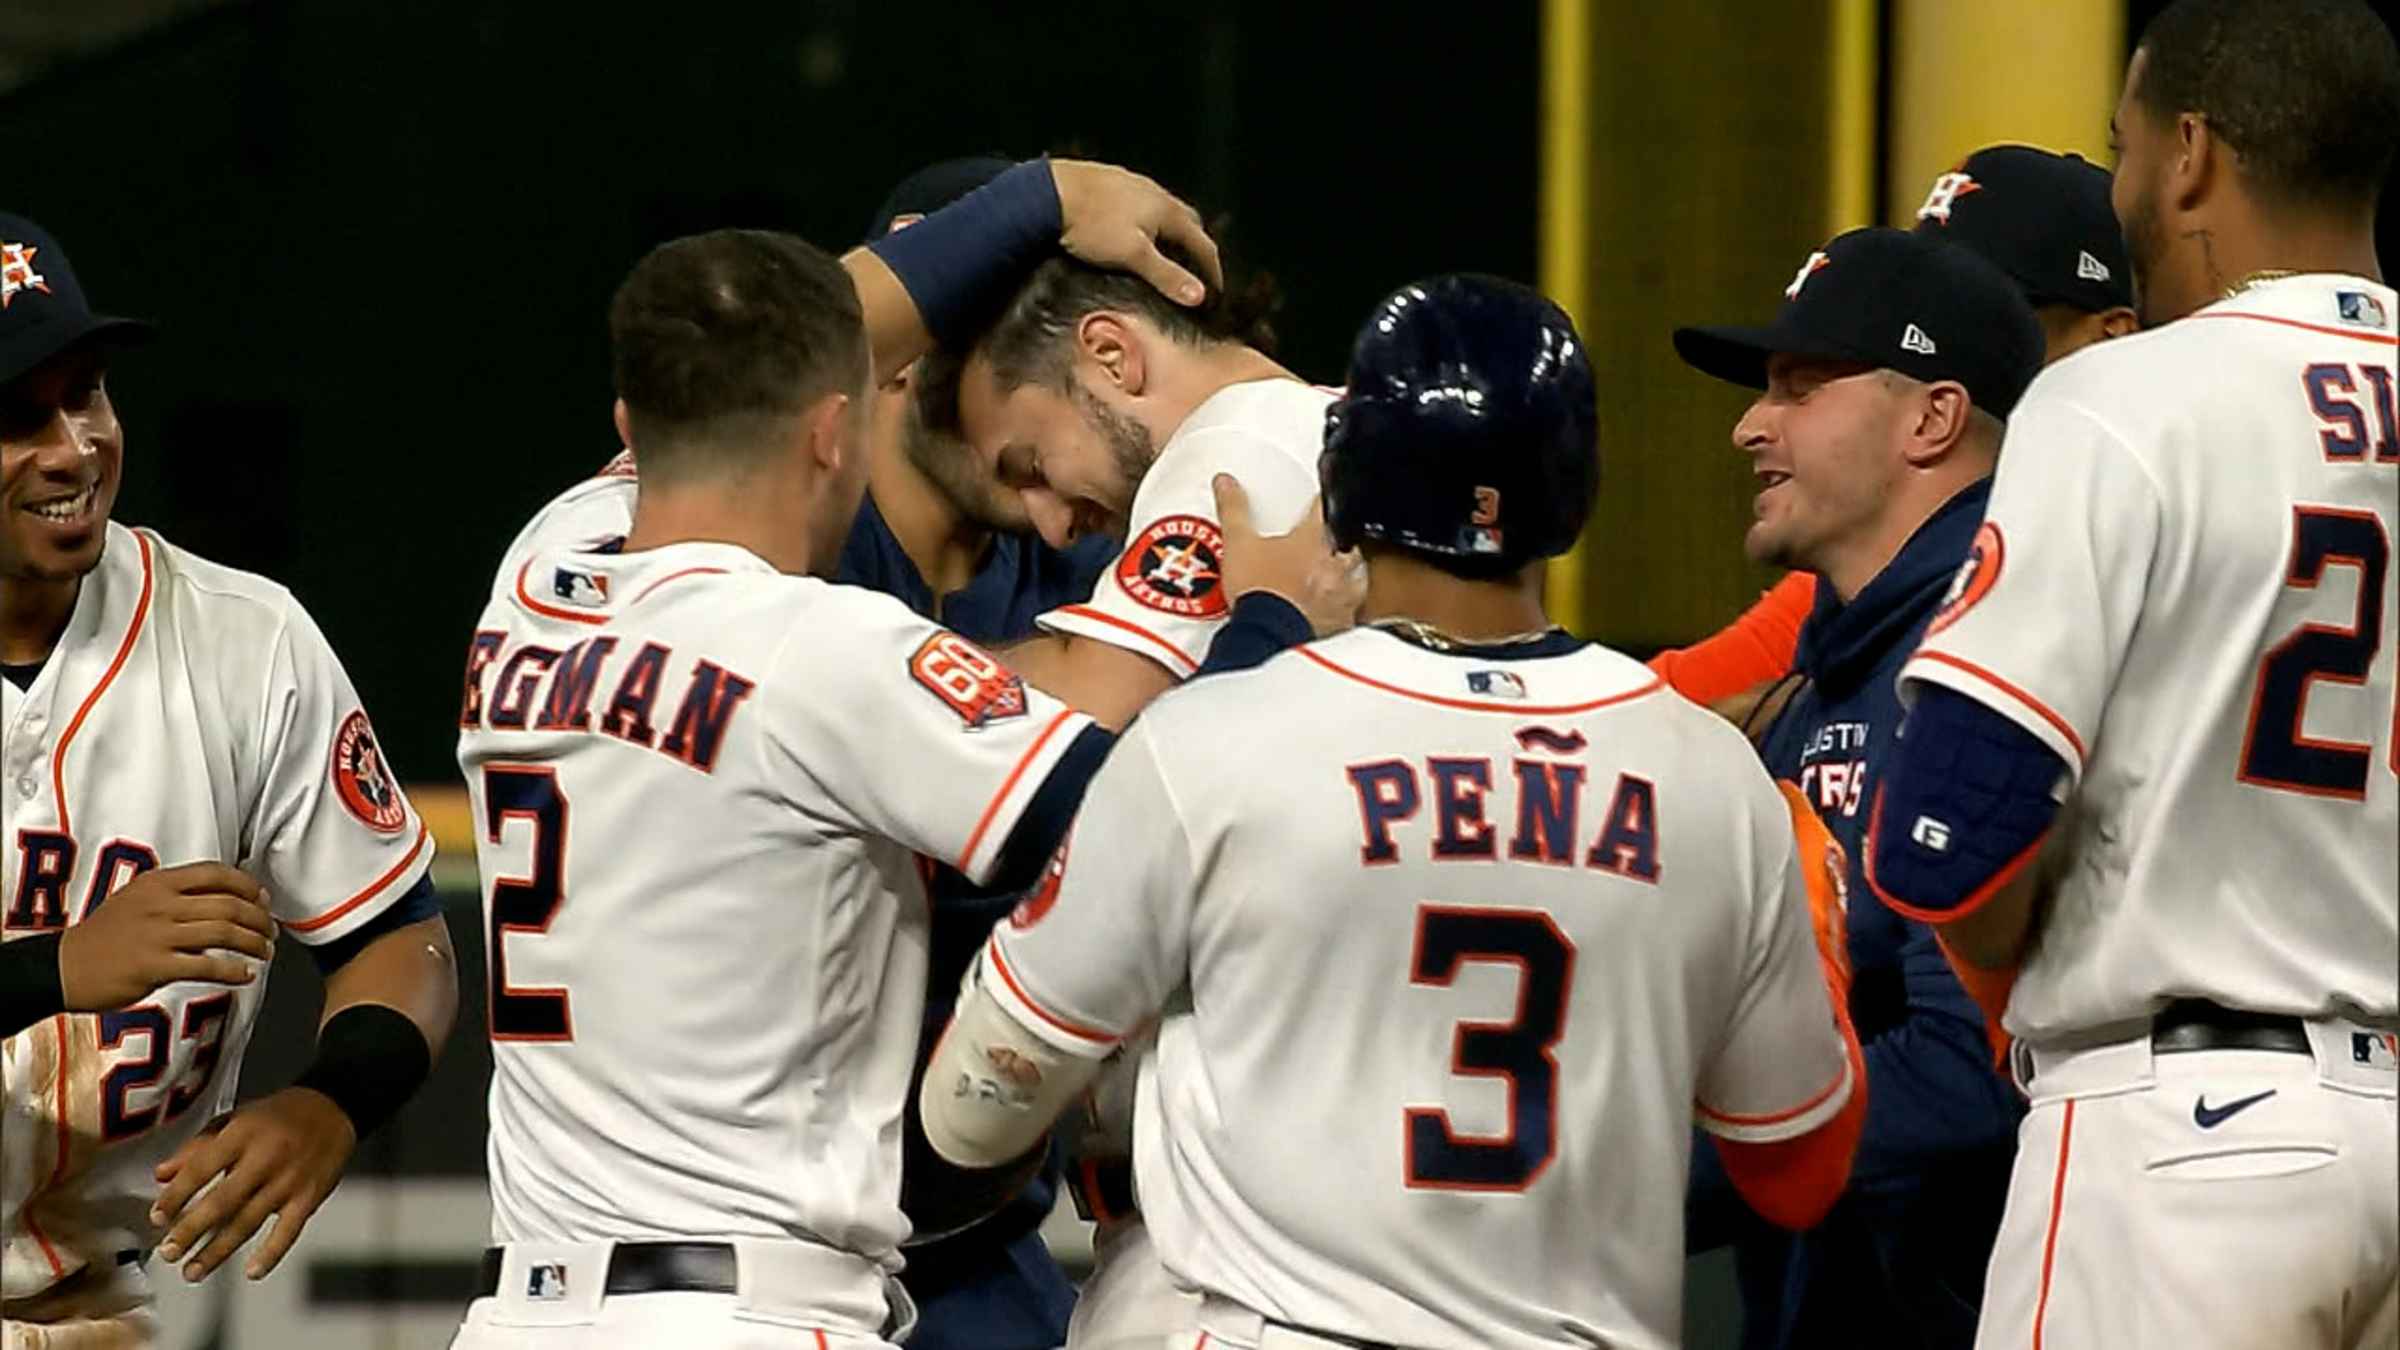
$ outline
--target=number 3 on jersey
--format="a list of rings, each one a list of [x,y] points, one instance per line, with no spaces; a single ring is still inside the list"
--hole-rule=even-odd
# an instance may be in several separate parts
[[[1427,904],[1419,907],[1410,981],[1417,985],[1451,986],[1463,966],[1481,961],[1518,967],[1517,1014],[1507,1023],[1460,1022],[1454,1032],[1452,1071],[1459,1075],[1502,1079],[1506,1087],[1509,1127],[1498,1137],[1461,1136],[1453,1129],[1447,1109],[1414,1107],[1404,1110],[1405,1181],[1412,1188],[1515,1192],[1527,1189],[1556,1155],[1557,1044],[1563,1033],[1576,949],[1546,913],[1538,911],[1458,908]]]
[[[489,841],[498,845],[506,823],[514,817],[531,823],[529,876],[496,877],[491,880],[487,908],[488,1029],[493,1040],[572,1041],[568,992],[563,988],[513,989],[507,979],[508,934],[538,935],[548,929],[565,897],[563,866],[569,806],[552,769],[493,764],[484,770],[485,821]]]

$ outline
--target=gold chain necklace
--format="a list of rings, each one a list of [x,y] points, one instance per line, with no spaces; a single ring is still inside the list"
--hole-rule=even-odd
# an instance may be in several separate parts
[[[2260,269],[2250,273],[2225,290],[2224,298],[2230,299],[2257,285],[2301,275],[2298,271],[2289,269]]]
[[[1539,630],[1491,638],[1475,639],[1462,638],[1416,620],[1401,618],[1372,620],[1367,626],[1390,632],[1403,639],[1438,652],[1454,652],[1469,648],[1533,644],[1564,632],[1556,625]]]

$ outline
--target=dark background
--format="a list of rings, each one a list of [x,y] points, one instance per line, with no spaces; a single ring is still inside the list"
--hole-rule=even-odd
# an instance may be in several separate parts
[[[788,229],[834,251],[851,245],[890,186],[922,163],[970,152],[1028,155],[1059,146],[1137,166],[1233,224],[1233,244],[1283,283],[1285,355],[1303,375],[1338,382],[1353,327],[1385,290],[1421,274],[1469,268],[1534,279],[1537,8],[1493,5],[1468,23],[1392,8],[1233,3],[1178,7],[933,6],[864,3],[575,6],[444,0],[393,6],[290,0],[209,10],[38,78],[0,101],[0,200],[55,232],[100,307],[159,319],[161,342],[120,362],[110,386],[127,434],[127,474],[116,514],[215,560],[268,574],[296,591],[344,658],[404,778],[449,782],[464,648],[501,550],[536,506],[614,453],[603,312],[612,289],[643,250],[671,236],[730,224]]]

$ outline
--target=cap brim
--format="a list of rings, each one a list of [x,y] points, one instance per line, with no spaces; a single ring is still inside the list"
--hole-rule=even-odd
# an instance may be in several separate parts
[[[1677,328],[1673,333],[1673,344],[1679,356],[1689,365],[1707,375],[1747,388],[1764,389],[1767,383],[1766,368],[1769,355],[1784,348],[1778,345],[1779,334],[1772,328],[1709,326]]]
[[[116,347],[134,347],[155,338],[156,328],[147,321],[92,313],[75,322],[46,327],[29,334],[0,357],[0,386],[8,383],[73,347],[90,341]]]

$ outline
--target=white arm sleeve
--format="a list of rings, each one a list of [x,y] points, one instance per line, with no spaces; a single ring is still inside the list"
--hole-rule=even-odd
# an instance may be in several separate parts
[[[2087,411],[2059,397],[2044,398],[2038,385],[2011,418],[1985,516],[1968,562],[1900,678],[1904,699],[1915,682],[1941,683],[1993,709],[2038,737],[2079,777],[2143,606],[2160,532],[2161,502],[2153,479],[2125,445]]]
[[[1219,573],[1224,545],[1214,503],[1213,477],[1225,472],[1241,483],[1251,502],[1258,530],[1271,534],[1290,530],[1300,519],[1318,488],[1311,472],[1302,468],[1288,451],[1236,428],[1215,428],[1180,438],[1152,465],[1136,495],[1124,550],[1099,580],[1090,601],[1053,610],[1038,619],[1043,628],[1123,647],[1155,661],[1179,679],[1196,671],[1229,609]]]
[[[981,957],[983,982],[1001,1007],[1038,1037],[1064,1052],[1097,1060],[1158,1011],[1187,978],[1194,874],[1186,832],[1143,722],[1135,722],[1098,773],[1049,877],[994,931]]]
[[[970,983],[933,1054],[919,1093],[920,1114],[928,1142],[943,1159],[958,1167],[989,1168],[1022,1156],[1097,1074],[1103,1061],[1061,1051],[1006,1011],[981,984],[979,967],[970,970]]]
[[[296,601],[286,599],[287,611],[268,670],[259,717],[262,785],[244,832],[245,864],[270,892],[270,909],[286,931],[311,945],[335,940],[370,920],[424,876],[435,852],[432,838],[398,783],[349,678],[319,629]]]
[[[1846,1045],[1837,1023],[1812,931],[1807,894],[1784,805],[1762,773],[1757,780],[1765,795],[1753,792],[1753,859],[1757,861],[1739,1001],[1721,1044],[1700,1075],[1696,1115],[1699,1126],[1713,1135],[1742,1142],[1774,1142],[1806,1134],[1840,1111],[1854,1089]]]
[[[775,674],[760,692],[773,709],[766,741],[769,782],[785,774],[810,778],[845,817],[840,823],[896,842],[949,865],[978,882],[987,878],[1012,830],[1058,760],[1091,720],[1035,689],[980,647],[913,614],[895,599],[858,588],[832,585],[820,605],[841,609],[793,631],[777,655]]]

